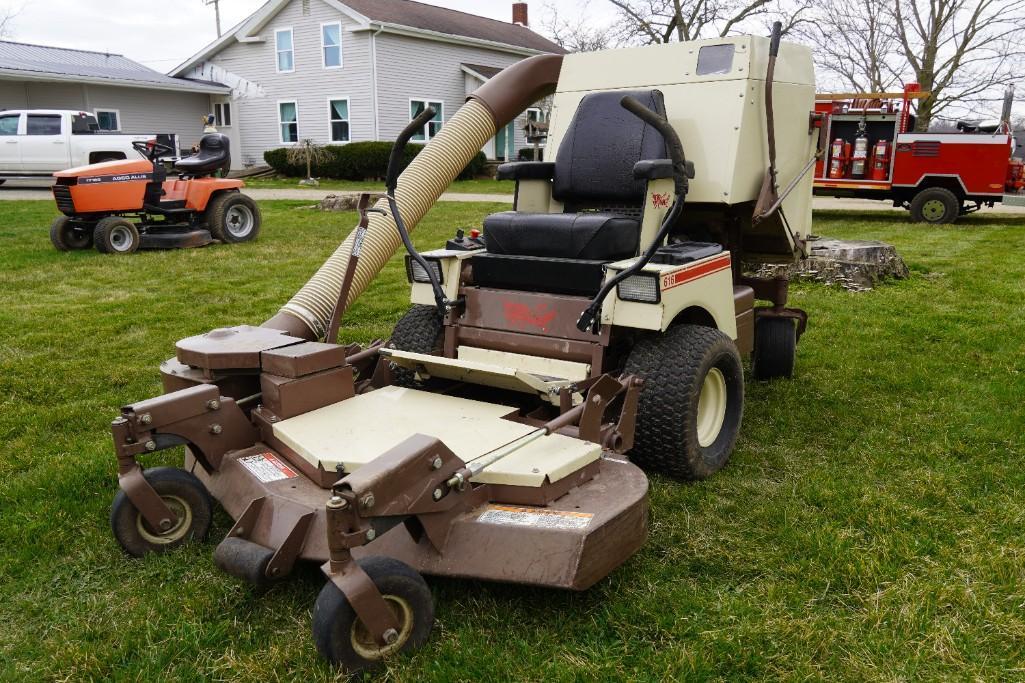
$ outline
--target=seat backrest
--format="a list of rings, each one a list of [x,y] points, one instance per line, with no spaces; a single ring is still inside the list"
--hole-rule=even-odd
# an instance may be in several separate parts
[[[559,148],[555,161],[552,196],[572,210],[574,206],[617,203],[643,203],[647,182],[633,178],[633,167],[639,160],[668,158],[666,144],[660,133],[621,106],[620,102],[625,95],[633,96],[650,109],[665,117],[665,107],[662,93],[658,90],[618,91],[589,93],[580,101]]]
[[[174,165],[177,169],[195,174],[211,173],[222,168],[227,168],[230,164],[230,138],[220,133],[207,133],[201,138],[198,151],[195,155],[181,159]]]

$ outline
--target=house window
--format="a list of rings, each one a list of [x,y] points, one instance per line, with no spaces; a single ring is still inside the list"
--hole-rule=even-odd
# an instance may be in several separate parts
[[[27,118],[27,127],[26,131],[27,135],[52,136],[61,134],[61,115],[39,115],[29,114]]]
[[[295,101],[287,101],[278,103],[279,111],[279,119],[280,141],[285,144],[297,142],[299,138],[298,133],[297,104]]]
[[[100,130],[107,131],[121,131],[119,111],[115,110],[102,110],[96,109],[95,114]]]
[[[291,28],[275,30],[275,42],[276,48],[277,70],[280,73],[289,73],[294,71],[294,62],[293,33]]]
[[[424,100],[410,100],[410,120],[414,119],[425,110],[426,106],[435,109],[435,116],[425,125],[424,130],[414,134],[411,139],[415,141],[426,141],[432,139],[440,131],[443,121],[443,102]]]
[[[329,23],[321,25],[322,33],[322,56],[324,68],[337,68],[342,66],[341,37],[341,23]]]
[[[231,120],[231,112],[230,103],[226,102],[222,103],[215,103],[214,106],[215,126],[219,127],[229,127],[232,125]]]
[[[333,142],[350,142],[349,117],[349,98],[329,99],[330,140]]]
[[[532,107],[533,108],[527,108],[525,112],[527,121],[536,122],[542,122],[543,118],[541,109]]]

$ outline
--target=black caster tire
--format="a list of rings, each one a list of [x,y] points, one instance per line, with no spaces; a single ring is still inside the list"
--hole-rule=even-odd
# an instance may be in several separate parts
[[[254,200],[247,196],[238,192],[226,192],[218,195],[210,201],[205,214],[207,227],[213,237],[225,244],[248,242],[256,239],[261,228],[262,220],[260,209]]]
[[[625,373],[639,376],[646,381],[640,392],[634,446],[629,454],[632,461],[644,468],[682,479],[697,480],[707,478],[725,466],[733,450],[743,417],[744,381],[741,359],[733,340],[719,330],[703,326],[683,324],[671,327],[663,333],[652,333],[638,339],[626,360]]]
[[[132,253],[138,250],[141,240],[137,227],[127,219],[115,216],[102,218],[96,225],[93,235],[95,246],[100,253],[109,254],[125,254]]]
[[[58,251],[67,251],[88,249],[93,246],[93,232],[89,227],[66,216],[58,216],[51,224],[49,235],[52,244]]]
[[[391,348],[420,354],[437,354],[441,351],[444,339],[443,330],[443,318],[435,306],[414,305],[397,321],[387,346]],[[393,376],[392,385],[411,388],[424,388],[425,384],[417,379],[413,370],[397,367],[392,370]]]
[[[225,572],[243,580],[256,587],[264,587],[269,584],[270,580],[266,573],[267,567],[274,554],[273,550],[247,540],[235,537],[230,537],[225,539],[216,547],[213,555],[215,564]]]
[[[761,317],[756,319],[754,350],[752,357],[752,373],[755,379],[764,380],[793,377],[796,359],[796,351],[797,339],[796,326],[793,320],[782,318]]]
[[[212,501],[203,484],[191,473],[172,467],[161,467],[145,470],[144,477],[178,517],[178,523],[166,531],[153,530],[122,489],[114,497],[110,515],[110,523],[114,536],[127,554],[137,557],[142,557],[150,553],[162,553],[191,541],[205,539],[210,527],[213,510]]]
[[[433,599],[429,588],[417,572],[402,562],[388,557],[373,556],[356,560],[377,587],[397,617],[400,627],[393,643],[381,645],[370,635],[341,591],[329,580],[321,591],[314,606],[312,626],[314,641],[321,656],[349,674],[379,668],[387,658],[421,647],[430,635],[434,622]]]

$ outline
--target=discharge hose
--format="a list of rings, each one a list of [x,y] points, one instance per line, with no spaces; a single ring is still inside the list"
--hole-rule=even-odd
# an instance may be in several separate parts
[[[520,62],[502,71],[473,93],[399,176],[395,196],[408,230],[412,231],[454,179],[498,131],[527,107],[555,89],[562,61],[562,55],[539,55]],[[294,336],[311,340],[322,338],[326,333],[344,281],[355,233],[351,233],[313,276],[274,317],[263,323],[264,327],[282,330]],[[347,307],[363,293],[401,244],[399,233],[392,216],[374,213],[370,217],[359,260],[354,272],[346,303]],[[387,212],[389,204],[382,198],[375,206]]]

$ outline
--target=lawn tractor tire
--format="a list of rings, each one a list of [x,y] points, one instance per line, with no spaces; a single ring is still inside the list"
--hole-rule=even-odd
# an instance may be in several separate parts
[[[205,213],[206,224],[212,236],[223,243],[229,244],[252,241],[256,239],[261,228],[262,218],[259,208],[255,201],[246,195],[232,191],[217,195],[210,202]]]
[[[388,344],[389,348],[421,354],[436,354],[441,351],[444,339],[443,318],[435,306],[414,305],[397,321]],[[414,371],[399,367],[392,369],[394,385],[409,388],[424,388],[424,383],[417,380]]]
[[[52,223],[50,229],[50,239],[54,247],[60,251],[82,250],[92,248],[94,239],[93,231],[87,226],[66,216],[58,216]]]
[[[143,475],[156,492],[177,515],[179,521],[167,531],[154,531],[122,489],[114,497],[110,515],[110,522],[113,533],[120,545],[130,556],[141,557],[151,552],[162,553],[194,540],[204,541],[209,530],[213,514],[212,501],[203,484],[190,472],[171,467],[160,467],[145,470]]]
[[[677,478],[695,480],[707,478],[725,466],[734,447],[743,416],[744,380],[740,355],[733,340],[719,330],[705,326],[682,324],[671,327],[663,333],[650,333],[638,339],[627,358],[625,373],[640,376],[645,382],[640,394],[634,445],[629,457],[641,467]]]
[[[96,249],[101,253],[108,254],[125,254],[132,253],[138,250],[141,240],[138,230],[134,224],[127,219],[115,216],[111,216],[102,219],[97,223],[93,233],[93,237]]]
[[[796,358],[797,333],[795,321],[787,318],[761,317],[756,319],[754,349],[752,356],[752,373],[756,380],[768,380],[778,378],[789,378],[793,376]]]
[[[434,622],[434,608],[432,594],[424,579],[413,569],[399,560],[380,556],[369,556],[356,561],[374,583],[398,620],[399,628],[394,641],[386,645],[379,644],[369,633],[344,595],[332,581],[327,582],[317,598],[313,612],[312,631],[317,650],[328,661],[350,674],[371,670],[382,666],[385,660],[399,653],[421,647],[431,634]]]
[[[954,222],[961,213],[962,204],[960,199],[951,191],[945,188],[934,187],[921,190],[914,196],[910,204],[911,218],[913,222],[937,224],[946,224]]]

